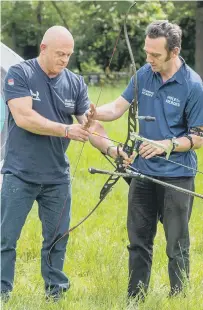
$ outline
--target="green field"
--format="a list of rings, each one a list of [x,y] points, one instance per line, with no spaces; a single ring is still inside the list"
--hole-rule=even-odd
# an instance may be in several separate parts
[[[135,309],[132,304],[126,309],[126,294],[128,270],[128,253],[126,247],[128,243],[126,228],[127,198],[128,188],[124,181],[120,180],[94,214],[80,227],[71,233],[68,246],[64,271],[70,276],[71,288],[65,298],[56,304],[45,302],[43,283],[40,272],[40,250],[42,241],[41,232],[41,225],[37,213],[37,205],[34,206],[28,218],[20,239],[18,243],[15,282],[12,297],[3,309],[16,310],[50,310],[54,309],[75,310],[110,310]],[[169,283],[167,271],[167,258],[165,252],[166,245],[162,225],[159,225],[157,236],[155,241],[153,267],[149,293],[145,303],[138,307],[142,310],[203,310],[203,200],[195,199],[194,207],[190,225],[191,243],[191,283],[185,298],[177,297],[172,300],[167,298],[169,290]],[[88,167],[92,167],[112,169],[110,165],[98,151],[87,144],[84,148],[73,183],[72,227],[94,207],[98,200],[100,190],[107,177],[98,175],[91,175],[87,172]],[[127,129],[127,117],[111,123],[106,123],[105,127],[111,137],[121,141],[125,141]],[[120,93],[122,89],[110,87],[103,89],[99,105],[115,99]],[[82,144],[74,142],[68,151],[73,173],[75,168],[76,160],[79,155]],[[196,191],[203,194],[203,176],[199,174],[196,179]],[[90,97],[96,104],[99,93],[99,88],[90,88]],[[203,149],[198,151],[199,169],[203,172]]]

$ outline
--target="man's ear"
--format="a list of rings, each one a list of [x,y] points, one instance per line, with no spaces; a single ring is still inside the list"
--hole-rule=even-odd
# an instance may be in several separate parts
[[[179,47],[175,47],[172,52],[172,57],[177,57],[178,56],[180,52],[180,48]]]
[[[40,46],[40,52],[43,53],[46,49],[47,47],[43,42]]]

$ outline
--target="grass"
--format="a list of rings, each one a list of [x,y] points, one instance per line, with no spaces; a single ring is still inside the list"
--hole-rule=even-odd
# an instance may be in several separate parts
[[[35,205],[30,213],[22,232],[21,237],[18,243],[16,269],[14,288],[11,299],[3,308],[9,310],[53,310],[57,309],[64,310],[119,310],[126,309],[126,300],[128,253],[126,247],[128,243],[126,228],[127,198],[128,188],[124,181],[120,180],[112,191],[93,215],[82,225],[70,235],[64,270],[70,276],[71,288],[65,298],[56,304],[45,302],[43,283],[40,272],[40,251],[42,239],[41,234],[41,224],[37,215],[37,205]],[[203,309],[203,228],[203,200],[195,199],[193,212],[190,224],[191,244],[191,283],[185,299],[181,296],[169,301],[167,297],[169,289],[169,283],[167,271],[167,258],[165,252],[165,240],[162,225],[159,226],[154,248],[154,258],[149,293],[145,303],[139,306],[139,310],[198,310]],[[92,209],[99,199],[99,192],[107,177],[88,174],[87,167],[111,168],[109,164],[98,151],[87,144],[84,149],[73,183],[72,227]],[[127,116],[119,120],[111,123],[106,123],[105,127],[111,137],[125,142],[127,128]],[[107,87],[102,92],[100,104],[108,102],[117,97],[122,92],[120,88]],[[82,144],[72,142],[68,153],[71,163],[73,172]],[[203,194],[203,179],[201,175],[197,175],[196,182],[196,191]],[[93,102],[97,102],[99,88],[90,88],[90,96]],[[199,168],[203,172],[203,150],[198,150]],[[135,309],[132,303],[127,310]]]

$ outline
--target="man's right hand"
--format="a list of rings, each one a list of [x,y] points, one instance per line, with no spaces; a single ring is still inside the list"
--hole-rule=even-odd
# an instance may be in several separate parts
[[[85,129],[83,125],[79,124],[72,124],[74,125],[70,125],[66,126],[68,127],[67,135],[68,134],[67,138],[78,141],[84,142],[88,141],[89,137],[91,133],[87,130],[89,129]]]
[[[96,120],[97,118],[97,114],[96,107],[95,105],[91,103],[90,106],[89,110],[84,114],[86,115],[88,122],[92,123],[91,122],[92,120]]]

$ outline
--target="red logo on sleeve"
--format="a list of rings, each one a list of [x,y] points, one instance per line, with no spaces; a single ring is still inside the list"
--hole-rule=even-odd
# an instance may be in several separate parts
[[[8,79],[8,85],[13,86],[14,84],[14,79],[12,78],[13,79]]]

